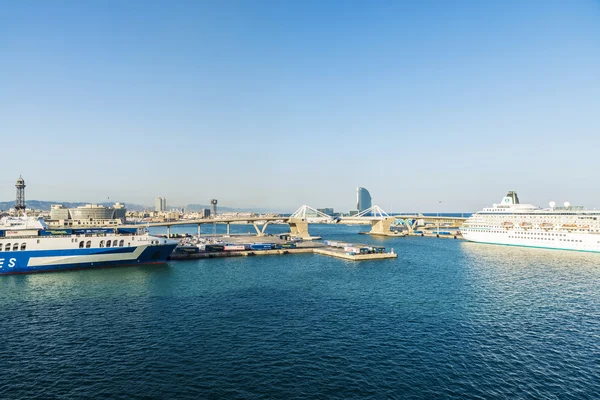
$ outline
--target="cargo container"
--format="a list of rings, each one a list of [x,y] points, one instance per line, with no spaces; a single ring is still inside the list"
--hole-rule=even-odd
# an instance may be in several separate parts
[[[250,248],[253,250],[270,250],[273,248],[273,244],[269,243],[255,243],[250,246]]]
[[[206,245],[205,246],[205,251],[209,252],[214,251],[222,251],[224,250],[224,246],[222,245],[208,244]]]
[[[346,246],[345,248],[344,246],[344,251],[347,252],[356,253],[360,253],[360,248],[356,247],[354,247]]]
[[[245,250],[245,246],[243,245],[225,245],[224,248],[225,251],[241,251]]]
[[[182,255],[191,254],[195,254],[199,252],[199,248],[197,246],[187,245],[179,245],[174,249],[174,253],[176,253]]]

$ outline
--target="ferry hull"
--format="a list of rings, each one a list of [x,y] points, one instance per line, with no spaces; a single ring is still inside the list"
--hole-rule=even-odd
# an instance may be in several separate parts
[[[0,252],[0,275],[13,274],[23,274],[80,269],[163,263],[167,260],[178,243],[171,244],[149,245],[111,248],[87,248],[81,249],[47,250],[15,251]]]

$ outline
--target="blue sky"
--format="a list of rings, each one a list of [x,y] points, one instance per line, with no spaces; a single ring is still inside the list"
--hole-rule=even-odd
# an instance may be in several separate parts
[[[303,204],[346,211],[354,207],[356,186],[368,187],[375,203],[390,211],[474,211],[499,200],[509,190],[517,190],[522,201],[544,205],[551,200],[600,207],[600,191],[597,184],[600,167],[600,2],[588,0],[552,1],[268,1],[126,1],[0,1],[0,133],[2,141],[0,200],[14,198],[14,182],[21,173],[27,182],[27,199],[100,202],[107,199],[152,205],[156,196],[166,196],[170,204],[206,203],[211,197],[228,206],[250,206],[292,210]]]

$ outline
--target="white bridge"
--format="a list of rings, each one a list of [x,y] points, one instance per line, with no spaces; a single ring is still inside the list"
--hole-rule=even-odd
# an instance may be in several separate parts
[[[311,236],[308,231],[308,224],[333,224],[337,223],[350,224],[362,224],[371,225],[370,234],[387,236],[393,233],[389,227],[397,225],[404,225],[411,234],[419,221],[431,221],[449,223],[458,226],[467,218],[439,217],[427,217],[419,215],[399,215],[391,216],[380,207],[376,205],[355,215],[339,217],[333,217],[307,205],[303,205],[288,217],[284,216],[262,216],[242,217],[238,216],[223,218],[211,218],[179,221],[155,223],[148,223],[147,227],[167,227],[168,236],[171,236],[171,226],[184,225],[197,225],[199,235],[201,224],[227,224],[227,235],[230,235],[230,225],[244,223],[253,225],[258,236],[263,236],[268,225],[272,223],[282,223],[289,224],[292,235],[303,238],[310,238]],[[130,225],[130,227],[139,227],[139,225]]]

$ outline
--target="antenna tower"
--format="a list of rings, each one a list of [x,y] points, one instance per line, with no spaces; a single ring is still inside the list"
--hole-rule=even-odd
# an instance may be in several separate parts
[[[23,176],[20,176],[16,183],[15,188],[16,186],[16,197],[15,208],[17,212],[17,214],[24,212],[25,208],[25,186],[26,188],[25,182],[22,177]]]
[[[214,240],[216,240],[216,223],[215,219],[217,214],[217,206],[218,200],[216,199],[212,199],[210,200],[211,206],[211,217],[213,220],[213,232]]]

